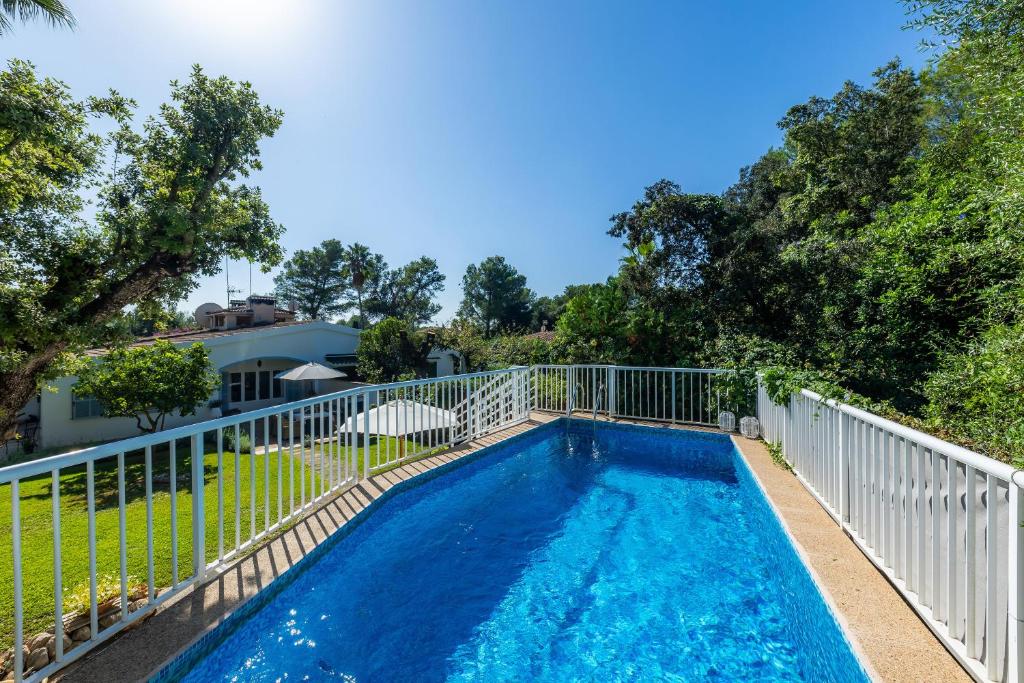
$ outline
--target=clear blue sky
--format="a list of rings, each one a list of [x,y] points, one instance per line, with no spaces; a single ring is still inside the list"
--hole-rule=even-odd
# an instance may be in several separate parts
[[[848,78],[865,83],[874,69],[896,56],[917,67],[927,58],[917,48],[921,35],[903,29],[903,7],[894,0],[663,2],[334,2],[330,0],[68,0],[80,23],[74,32],[27,24],[0,40],[2,56],[28,58],[45,74],[67,81],[77,95],[103,94],[110,86],[139,101],[139,121],[167,99],[169,80],[187,77],[191,63],[200,63],[210,72],[252,82],[264,101],[285,111],[284,126],[263,148],[265,169],[253,182],[261,186],[275,218],[287,227],[283,245],[289,253],[329,238],[366,243],[395,266],[424,254],[435,257],[448,277],[440,320],[450,319],[459,304],[461,276],[468,264],[494,254],[504,255],[540,294],[556,294],[567,284],[600,281],[616,270],[621,246],[605,234],[610,214],[628,208],[648,184],[664,176],[695,192],[719,192],[735,181],[739,170],[781,139],[775,124],[789,106],[815,94],[829,96]],[[225,299],[223,275],[205,282],[181,308]],[[245,263],[232,267],[233,285],[249,289]],[[271,276],[254,273],[254,291],[270,291]]]

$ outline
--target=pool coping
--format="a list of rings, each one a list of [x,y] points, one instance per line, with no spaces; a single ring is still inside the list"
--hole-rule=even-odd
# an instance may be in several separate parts
[[[793,532],[789,524],[772,498],[757,472],[744,453],[739,440],[744,437],[729,435],[734,448],[760,491],[776,520],[822,598],[829,612],[835,621],[864,671],[871,681],[882,680],[849,621],[843,613],[834,597],[813,565],[810,557]]]

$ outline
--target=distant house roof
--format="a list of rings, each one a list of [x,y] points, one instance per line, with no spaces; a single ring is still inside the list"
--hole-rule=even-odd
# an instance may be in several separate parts
[[[522,337],[529,339],[536,339],[547,342],[553,341],[556,333],[552,330],[543,329],[537,332],[525,335]]]
[[[222,330],[212,329],[177,330],[162,334],[139,338],[128,346],[138,347],[151,345],[157,341],[164,340],[177,344],[185,344],[232,336],[252,334],[285,328],[307,326],[328,326],[343,331],[359,334],[359,330],[323,321],[315,320],[311,321],[291,321]],[[90,356],[103,356],[109,352],[109,348],[104,347],[86,350],[85,355]]]

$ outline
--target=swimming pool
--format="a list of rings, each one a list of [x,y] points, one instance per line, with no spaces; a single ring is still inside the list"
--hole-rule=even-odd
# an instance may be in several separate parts
[[[661,680],[866,681],[867,676],[742,459],[726,436],[707,433],[562,420],[491,447],[433,477],[419,477],[373,506],[361,523],[348,527],[160,675],[161,680],[212,681],[344,680],[348,681],[499,680]]]

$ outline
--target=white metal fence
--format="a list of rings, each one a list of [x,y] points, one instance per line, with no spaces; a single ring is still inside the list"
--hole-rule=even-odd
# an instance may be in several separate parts
[[[710,369],[577,365],[573,366],[539,365],[532,368],[533,407],[537,410],[562,413],[578,411],[600,413],[608,416],[641,420],[706,425],[716,425],[718,412],[722,408],[723,392],[720,386],[725,370]]]
[[[1024,480],[1012,467],[848,405],[829,400],[807,390],[791,396],[787,405],[774,405],[763,385],[758,388],[758,416],[764,440],[778,443],[800,479],[875,564],[887,575],[928,625],[967,668],[980,680],[1021,681],[1022,613],[1021,553],[1024,548],[1021,486]]]
[[[144,616],[177,593],[224,567],[227,562],[345,487],[402,462],[529,419],[529,368],[361,387],[1,468],[0,489],[9,488],[10,548],[3,553],[11,564],[0,563],[0,583],[7,571],[12,593],[0,592],[0,615],[7,615],[14,642],[14,679],[35,681],[51,674]],[[33,633],[55,623],[52,651],[44,667],[26,672],[25,599],[53,606],[49,624],[33,624]],[[86,614],[64,616],[64,603],[75,589],[83,593]],[[71,628],[82,640],[64,640]],[[35,500],[48,499],[44,515]]]
[[[0,585],[12,585],[12,594],[0,595],[0,625],[14,633],[14,679],[35,681],[51,674],[146,615],[167,599],[224,567],[231,560],[349,485],[410,459],[525,421],[532,410],[569,414],[576,411],[630,419],[713,425],[723,404],[723,370],[586,365],[542,366],[361,387],[11,466],[0,469],[0,516],[9,508],[9,551],[0,563]],[[800,479],[902,593],[936,633],[978,678],[1020,682],[1022,593],[1019,558],[1023,550],[1021,474],[1006,465],[808,391],[792,396],[787,406],[773,405],[763,386],[758,388],[757,413],[765,440],[779,442]],[[26,673],[25,601],[47,604],[48,623],[39,623],[39,609],[32,610],[34,631],[56,624],[53,652],[45,666]],[[75,590],[84,594],[85,614],[65,615],[64,605]],[[64,634],[77,636],[66,649]]]

